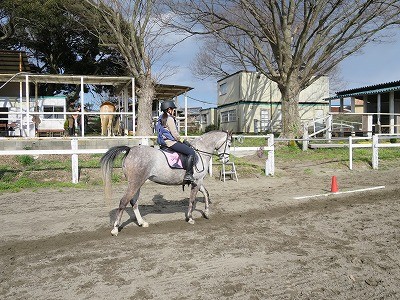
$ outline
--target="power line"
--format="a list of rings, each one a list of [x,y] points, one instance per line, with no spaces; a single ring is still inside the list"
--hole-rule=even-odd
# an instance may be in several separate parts
[[[217,104],[213,103],[203,100],[201,100],[188,96],[187,96],[188,98],[195,101],[200,102],[206,104],[215,105]]]

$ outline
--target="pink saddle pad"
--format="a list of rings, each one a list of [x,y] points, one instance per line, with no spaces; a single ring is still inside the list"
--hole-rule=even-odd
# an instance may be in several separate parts
[[[165,156],[168,163],[171,168],[183,169],[183,164],[181,159],[181,155],[179,153],[164,149],[160,149]]]

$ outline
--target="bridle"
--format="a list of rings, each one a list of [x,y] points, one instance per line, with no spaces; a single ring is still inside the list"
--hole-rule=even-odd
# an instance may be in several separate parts
[[[216,154],[213,152],[209,152],[197,149],[198,148],[194,148],[194,150],[200,153],[202,153],[211,156],[218,156],[220,160],[223,156],[230,154],[226,151],[226,150],[228,146],[229,133],[228,132],[224,132],[226,133],[226,137],[225,141],[218,147],[214,149],[217,150],[218,153]],[[219,153],[220,148],[223,146],[224,145],[225,145],[224,150],[223,152]]]

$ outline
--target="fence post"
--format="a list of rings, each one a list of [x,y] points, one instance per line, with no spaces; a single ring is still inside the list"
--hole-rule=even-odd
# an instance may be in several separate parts
[[[268,148],[268,156],[265,165],[265,173],[267,177],[269,175],[274,176],[274,135],[269,133],[268,138],[267,144]]]
[[[145,145],[148,146],[149,144],[149,138],[147,137],[142,137],[141,141],[141,145]]]
[[[353,149],[352,136],[349,136],[349,169],[352,170],[352,165],[353,153]]]
[[[72,183],[78,183],[79,179],[78,157],[78,154],[74,153],[71,155],[72,171]],[[71,150],[78,150],[78,141],[75,137],[75,139],[71,139]]]
[[[303,130],[303,140],[302,149],[303,151],[307,151],[308,149],[309,140],[308,129],[307,123],[304,123]],[[314,123],[314,128],[315,126],[315,121]],[[315,128],[314,131],[315,133]]]
[[[328,115],[328,117],[326,121],[326,126],[327,130],[326,135],[326,140],[327,138],[330,142],[331,141],[332,135],[332,129],[333,117],[330,113],[330,115]]]
[[[372,136],[372,165],[373,169],[378,169],[379,151],[379,145],[378,147],[379,141],[379,135],[376,135],[376,134]]]

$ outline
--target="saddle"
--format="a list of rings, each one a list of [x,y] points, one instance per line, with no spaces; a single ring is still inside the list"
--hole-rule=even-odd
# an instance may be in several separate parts
[[[166,158],[168,164],[171,168],[176,169],[185,169],[186,171],[187,165],[187,156],[183,154],[174,151],[166,147],[160,147],[160,151],[163,153]]]

